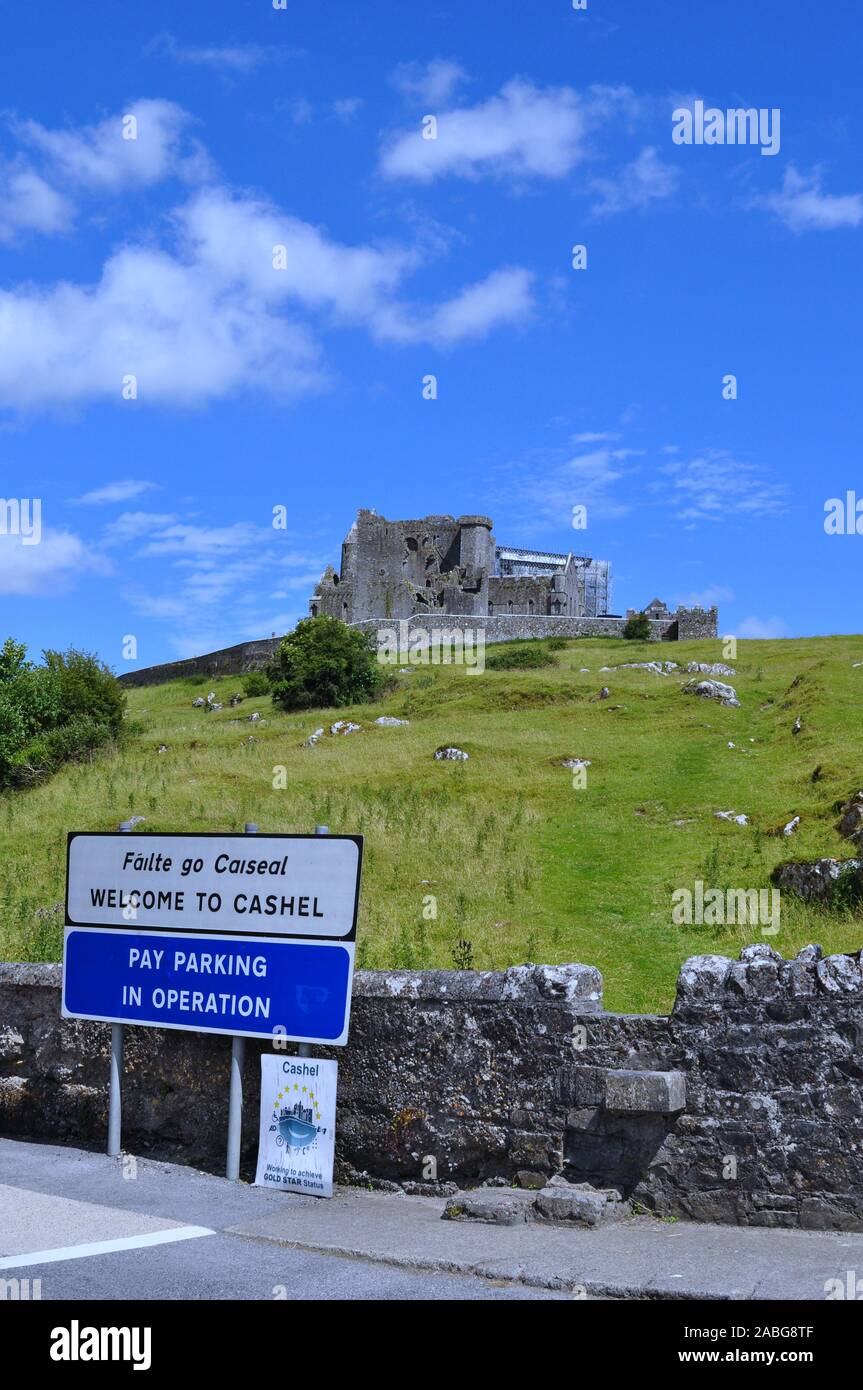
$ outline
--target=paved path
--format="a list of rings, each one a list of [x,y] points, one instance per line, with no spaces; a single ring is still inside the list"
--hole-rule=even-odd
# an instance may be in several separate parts
[[[132,1164],[75,1149],[0,1139],[0,1279],[42,1279],[42,1298],[303,1299],[570,1299],[575,1298],[825,1299],[825,1282],[863,1269],[863,1235],[663,1223],[644,1216],[593,1231],[534,1225],[504,1227],[441,1220],[442,1200],[341,1189],[331,1201],[261,1190],[177,1166],[145,1160]]]

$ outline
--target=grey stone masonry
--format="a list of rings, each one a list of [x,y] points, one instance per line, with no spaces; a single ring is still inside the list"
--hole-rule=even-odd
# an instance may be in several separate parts
[[[270,638],[245,642],[198,657],[190,658],[121,674],[118,679],[124,684],[135,687],[159,684],[178,679],[197,676],[216,677],[227,675],[238,675],[261,669],[270,661],[279,644],[280,638]]]
[[[814,944],[789,961],[764,942],[744,948],[738,960],[704,954],[683,963],[670,1017],[606,1013],[600,974],[588,965],[517,966],[502,972],[359,972],[356,978],[350,1040],[345,1050],[317,1049],[319,1055],[338,1055],[337,1176],[348,1181],[407,1184],[412,1191],[520,1180],[538,1187],[559,1177],[584,1190],[613,1191],[659,1214],[705,1221],[815,1229],[863,1230],[863,974],[859,953],[825,956]],[[0,1131],[101,1147],[105,1141],[110,1027],[60,1018],[59,966],[0,964]],[[127,1028],[123,1142],[128,1149],[221,1169],[224,1163],[230,1042],[228,1037]],[[249,1042],[246,1049],[244,1159],[248,1171],[256,1146],[260,1043]]]
[[[470,633],[475,645],[476,634],[480,633],[487,644],[559,636],[568,638],[591,637],[622,638],[626,620],[620,616],[608,615],[599,617],[514,614],[496,614],[483,617],[468,617],[454,613],[438,613],[407,618],[407,641],[412,645],[418,642],[419,634],[425,633],[462,631]],[[699,610],[696,620],[690,623],[690,617],[696,610],[677,610],[667,619],[649,621],[648,641],[694,640],[698,638],[715,638],[717,634],[717,620],[716,609],[706,614]],[[398,634],[397,623],[387,620],[368,619],[351,624],[373,637],[391,629]]]
[[[610,1070],[605,1075],[604,1107],[610,1112],[641,1114],[674,1114],[685,1109],[686,1086],[685,1077],[681,1072]]]

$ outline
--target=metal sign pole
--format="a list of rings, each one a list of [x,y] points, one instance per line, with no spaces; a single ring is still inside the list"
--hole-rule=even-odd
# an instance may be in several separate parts
[[[243,1075],[245,1055],[245,1038],[234,1035],[232,1039],[230,1070],[228,1130],[226,1177],[234,1182],[239,1180],[241,1145],[243,1101]],[[255,823],[246,823],[243,830],[247,834],[257,834],[259,826]]]
[[[300,1043],[298,1046],[298,1055],[301,1057],[311,1057],[311,1045],[306,1043]],[[317,825],[314,832],[316,836],[321,835],[326,835],[329,833],[328,826],[321,825]]]
[[[118,1157],[121,1151],[122,1088],[124,1037],[124,1025],[115,1023],[111,1025],[111,1041],[107,1156]],[[119,824],[118,829],[121,833],[130,833],[134,828],[127,820]]]

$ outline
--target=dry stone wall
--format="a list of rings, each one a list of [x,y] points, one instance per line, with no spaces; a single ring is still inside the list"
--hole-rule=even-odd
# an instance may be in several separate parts
[[[518,966],[504,972],[361,972],[357,974],[350,1043],[339,1055],[338,1174],[343,1180],[407,1185],[410,1190],[439,1190],[431,1179],[464,1187],[562,1175],[574,1181],[615,1188],[657,1213],[704,1221],[817,1229],[863,1230],[863,972],[858,954],[823,957],[815,946],[786,962],[767,944],[746,947],[738,961],[707,954],[684,963],[671,1016],[633,1016],[605,1012],[600,974],[590,966]],[[106,1134],[109,1027],[60,1019],[60,967],[0,964],[0,1131],[101,1147]],[[127,1028],[124,1102],[124,1146],[220,1170],[224,1163],[230,1042],[223,1037]],[[245,1081],[244,1162],[249,1173],[256,1143],[260,1045],[248,1042]]]

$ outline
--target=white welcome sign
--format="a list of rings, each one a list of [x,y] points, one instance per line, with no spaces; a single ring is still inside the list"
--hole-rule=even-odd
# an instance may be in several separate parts
[[[333,1193],[334,1145],[338,1065],[336,1061],[262,1054],[260,1128],[256,1185],[330,1198]]]

